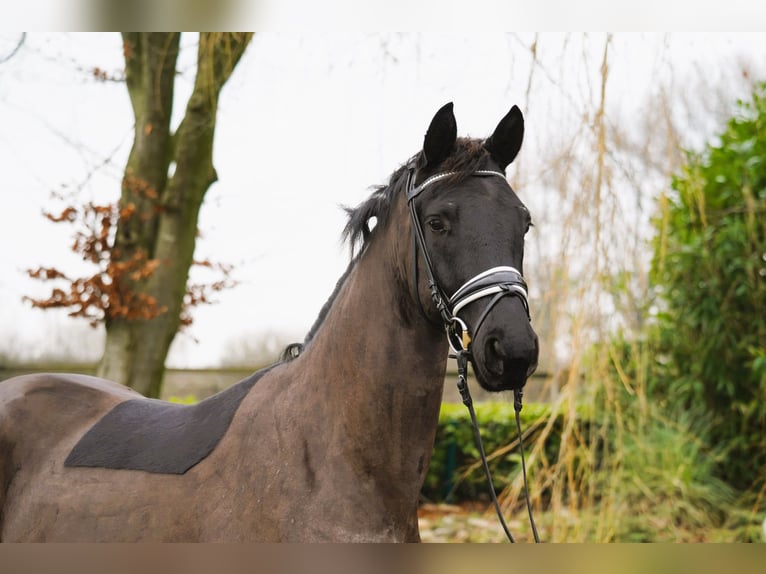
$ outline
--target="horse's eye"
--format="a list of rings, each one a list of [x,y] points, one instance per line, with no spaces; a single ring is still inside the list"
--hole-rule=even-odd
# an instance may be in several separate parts
[[[437,218],[432,218],[427,221],[427,223],[432,230],[436,232],[442,232],[446,229],[442,220]]]

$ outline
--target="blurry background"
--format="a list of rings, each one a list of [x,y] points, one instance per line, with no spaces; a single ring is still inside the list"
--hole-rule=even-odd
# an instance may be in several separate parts
[[[511,183],[534,217],[524,257],[535,327],[541,338],[541,376],[528,392],[543,405],[528,416],[533,488],[546,540],[760,540],[763,500],[765,366],[764,309],[766,173],[761,81],[766,80],[766,38],[763,34],[555,33],[262,33],[256,34],[221,93],[213,158],[218,176],[202,204],[195,257],[228,263],[237,286],[214,293],[215,304],[195,307],[192,324],[177,333],[166,362],[173,369],[239,367],[250,370],[274,360],[285,343],[302,339],[348,263],[348,248],[339,242],[345,219],[340,205],[356,205],[415,151],[436,108],[453,100],[460,134],[484,138],[514,103],[522,109],[527,124],[523,149],[508,173]],[[123,40],[118,33],[4,33],[0,33],[0,152],[6,209],[0,210],[0,368],[19,370],[98,361],[103,353],[104,328],[67,316],[67,310],[36,310],[21,297],[44,297],[51,289],[25,272],[44,264],[75,275],[88,267],[71,249],[73,228],[44,218],[72,202],[116,202],[133,137],[134,121],[124,80]],[[178,123],[194,83],[199,35],[184,33],[177,67],[174,124]],[[517,514],[520,485],[515,456],[509,453],[503,483],[506,509]],[[200,395],[235,381],[218,370],[202,384]],[[205,281],[209,269],[192,268],[192,280]],[[513,445],[512,435],[497,439],[497,450]]]
[[[589,313],[612,313],[597,298],[600,287],[593,279],[605,270],[629,270],[639,277],[651,260],[649,220],[686,148],[698,148],[719,130],[762,73],[764,41],[762,35],[658,34],[515,34],[478,37],[425,34],[341,35],[266,33],[256,35],[221,96],[214,152],[219,181],[210,188],[201,211],[197,259],[210,258],[232,264],[240,286],[217,295],[220,304],[196,309],[193,326],[179,335],[168,359],[171,366],[199,367],[234,361],[246,341],[302,338],[348,262],[348,250],[339,243],[344,220],[341,205],[355,205],[421,146],[423,133],[436,108],[454,100],[460,133],[484,138],[514,103],[523,109],[528,127],[522,154],[509,172],[513,186],[532,210],[536,226],[528,237],[526,272],[537,304],[536,328],[545,334],[548,368],[570,361],[573,346],[590,341],[548,320],[572,304],[551,289],[561,271],[578,276],[578,284],[557,285],[577,295],[573,311],[584,308],[578,301],[587,296]],[[133,120],[123,79],[122,39],[118,34],[28,34],[16,54],[0,67],[0,120],[5,194],[13,208],[0,212],[3,249],[1,352],[25,359],[60,353],[63,345],[83,359],[98,359],[100,337],[85,325],[54,312],[40,313],[21,301],[22,295],[42,295],[43,287],[25,276],[24,269],[51,263],[74,271],[81,262],[68,248],[73,230],[52,224],[40,214],[60,208],[50,194],[75,190],[81,200],[115,201],[132,141]],[[176,92],[176,116],[180,116],[194,76],[196,38],[183,36]],[[2,34],[3,55],[14,49],[20,35]],[[90,343],[75,344],[71,328]]]

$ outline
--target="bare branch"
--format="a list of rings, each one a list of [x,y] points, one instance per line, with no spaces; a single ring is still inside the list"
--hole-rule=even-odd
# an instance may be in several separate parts
[[[26,32],[22,32],[16,45],[8,54],[4,56],[0,56],[0,64],[4,64],[14,57],[18,52],[25,42],[26,38]]]

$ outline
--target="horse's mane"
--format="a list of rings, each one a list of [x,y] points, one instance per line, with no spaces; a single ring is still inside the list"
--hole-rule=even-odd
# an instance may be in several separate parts
[[[282,353],[281,360],[288,361],[298,357],[305,346],[312,340],[324,321],[346,279],[353,269],[366,248],[376,235],[375,231],[384,228],[389,218],[395,198],[404,192],[408,169],[412,166],[419,168],[425,164],[425,156],[421,151],[391,174],[388,184],[375,186],[371,195],[356,207],[352,208],[344,206],[348,219],[342,233],[342,239],[350,245],[351,259],[347,268],[336,284],[332,293],[321,309],[317,318],[302,343],[290,343]],[[458,138],[453,152],[439,167],[439,171],[455,171],[455,176],[442,181],[445,183],[458,181],[485,166],[489,158],[489,153],[484,146],[484,140],[468,138]],[[370,222],[375,217],[376,226],[370,230]]]

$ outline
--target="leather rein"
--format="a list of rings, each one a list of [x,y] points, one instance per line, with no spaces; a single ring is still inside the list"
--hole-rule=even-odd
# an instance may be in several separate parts
[[[413,256],[415,293],[423,314],[428,318],[418,294],[418,250],[422,253],[430,294],[440,315],[452,353],[449,357],[456,359],[458,370],[457,387],[471,418],[474,436],[496,513],[509,542],[515,541],[506,524],[494,487],[467,382],[468,361],[474,361],[470,348],[484,321],[494,307],[503,297],[514,296],[520,298],[529,319],[529,310],[527,286],[521,273],[513,267],[507,266],[494,267],[476,275],[461,286],[453,295],[448,297],[439,285],[435,275],[431,258],[426,246],[424,234],[416,209],[414,200],[430,185],[458,173],[450,171],[438,173],[429,177],[419,185],[415,187],[415,169],[410,166],[406,187],[407,200],[413,228]],[[514,406],[521,458],[525,497],[530,522],[535,542],[540,542],[533,516],[527,480],[520,417],[523,393],[521,389],[514,389]],[[459,311],[470,303],[491,296],[490,301],[483,310],[472,331],[458,315]],[[507,182],[505,174],[499,171],[477,170],[470,175],[478,177],[500,177]]]

